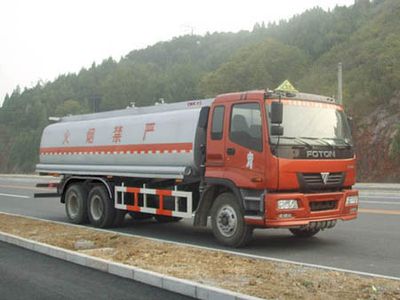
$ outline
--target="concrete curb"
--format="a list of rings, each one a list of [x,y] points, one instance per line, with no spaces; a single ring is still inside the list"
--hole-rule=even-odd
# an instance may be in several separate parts
[[[223,289],[209,286],[187,280],[177,278],[146,270],[139,268],[118,263],[98,258],[57,247],[34,241],[6,233],[0,232],[0,241],[15,245],[23,248],[43,254],[104,272],[143,283],[194,298],[208,300],[259,300],[260,298],[238,293]]]

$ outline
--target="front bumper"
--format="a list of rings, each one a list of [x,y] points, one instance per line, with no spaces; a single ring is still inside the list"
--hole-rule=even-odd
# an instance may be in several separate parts
[[[358,190],[345,190],[340,192],[319,193],[315,194],[289,193],[275,193],[267,194],[264,199],[265,207],[265,212],[263,217],[255,218],[245,218],[246,223],[260,227],[264,227],[277,228],[284,227],[288,228],[308,225],[312,222],[320,222],[337,220],[341,220],[345,221],[357,218],[358,204],[346,205],[346,198],[349,196],[358,196]],[[298,201],[298,208],[294,209],[278,209],[278,200],[285,200],[294,199]],[[311,203],[319,205],[317,204],[328,201],[333,201],[337,204],[332,208],[320,210],[313,210]]]

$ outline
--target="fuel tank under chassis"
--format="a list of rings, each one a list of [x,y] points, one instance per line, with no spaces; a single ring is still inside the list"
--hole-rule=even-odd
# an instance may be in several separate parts
[[[59,122],[46,127],[42,136],[40,150],[40,162],[37,166],[37,171],[43,173],[52,173],[86,175],[103,175],[126,176],[160,178],[183,178],[187,173],[196,171],[195,154],[196,130],[201,107],[211,105],[212,99],[206,99],[170,104],[162,104],[157,106],[138,108],[129,108],[124,110],[78,116],[65,117]]]

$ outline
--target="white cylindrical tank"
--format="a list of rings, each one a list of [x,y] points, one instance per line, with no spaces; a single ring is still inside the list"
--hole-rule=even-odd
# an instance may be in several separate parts
[[[104,175],[164,178],[182,178],[188,172],[195,168],[194,155],[194,150],[196,131],[201,108],[211,104],[212,99],[159,105],[151,107],[136,108],[88,115],[65,117],[60,122],[47,126],[42,135],[40,150],[40,162],[37,166],[37,171],[43,173],[51,173],[85,175]]]

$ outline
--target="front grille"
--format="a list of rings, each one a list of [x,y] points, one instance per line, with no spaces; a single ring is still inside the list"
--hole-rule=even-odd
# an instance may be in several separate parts
[[[331,200],[327,201],[318,201],[310,202],[310,210],[313,211],[322,211],[336,209],[337,205],[337,201],[335,200]]]
[[[329,173],[325,184],[323,180],[323,175],[320,173],[299,173],[298,176],[299,182],[301,187],[306,190],[315,190],[334,189],[341,188],[343,184],[344,180],[344,173],[339,172],[335,173]]]

